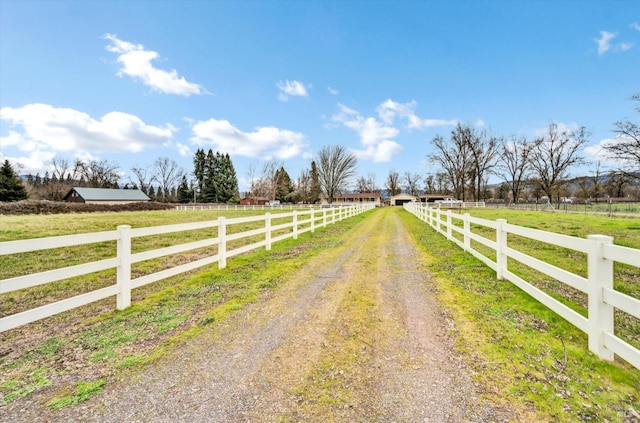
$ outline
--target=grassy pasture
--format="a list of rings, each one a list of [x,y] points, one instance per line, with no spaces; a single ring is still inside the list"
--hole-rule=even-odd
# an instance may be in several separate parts
[[[612,363],[600,360],[588,350],[586,335],[509,282],[495,280],[495,272],[436,232],[425,228],[425,223],[406,212],[402,218],[417,242],[430,258],[428,266],[435,276],[439,299],[450,311],[456,326],[458,347],[472,358],[471,364],[475,371],[475,379],[488,391],[487,398],[523,413],[522,421],[559,422],[592,421],[611,422],[637,422],[640,408],[640,371],[619,360]],[[488,219],[505,218],[511,223],[581,237],[598,233],[615,236],[615,243],[640,249],[640,220],[579,215],[470,209],[471,215]],[[582,258],[571,252],[509,235],[509,245],[563,268],[581,274],[585,272]],[[586,313],[583,296],[544,278],[531,269],[521,266],[514,272],[581,313]],[[640,275],[638,270],[616,265],[615,272],[616,287],[638,298],[640,294]],[[616,314],[616,334],[640,348],[640,325],[637,319]],[[494,258],[487,248],[473,242],[473,247]],[[495,241],[494,231],[485,229],[482,236]],[[477,233],[482,228],[473,226],[472,230]]]
[[[122,372],[137,372],[147,363],[160,358],[169,350],[225,319],[262,295],[277,287],[284,276],[298,268],[311,256],[343,242],[340,237],[351,227],[367,217],[361,215],[300,236],[298,241],[290,239],[273,244],[272,252],[262,249],[231,259],[226,269],[218,270],[215,264],[144,286],[132,292],[132,307],[122,311],[115,310],[115,298],[110,298],[0,334],[0,406],[39,390],[52,389],[50,407],[55,408],[83,400],[101,390],[105,380],[111,380]],[[111,230],[123,224],[139,227],[212,220],[220,216],[230,218],[257,214],[252,211],[156,211],[96,214],[33,216],[0,216],[0,241]],[[6,315],[98,288],[114,282],[114,272],[100,272],[82,277],[0,295],[0,312]],[[35,271],[110,257],[115,254],[115,245],[96,245],[73,249],[53,250],[34,255],[25,254],[3,257],[0,266],[0,279]],[[142,251],[215,235],[215,228],[207,233],[171,234],[155,237],[133,244],[133,251]],[[142,263],[146,267],[134,268],[134,272],[149,273],[197,258],[197,250],[193,256],[169,257]],[[228,233],[251,229],[262,223],[255,223],[240,227],[230,227]],[[272,224],[285,223],[274,210]]]
[[[261,212],[228,210],[220,211],[169,211],[156,211],[91,214],[10,216],[0,216],[0,241],[17,240],[115,230],[118,225],[129,225],[133,228],[215,220],[221,216],[229,218],[257,215]],[[78,246],[4,256],[0,256],[0,279],[13,277],[96,261],[116,256],[116,242],[103,242]],[[10,293],[0,296],[0,314],[13,314],[59,300],[112,285],[115,280],[115,269],[112,269]],[[218,233],[218,227],[187,231],[132,239],[132,254],[215,237]],[[217,245],[132,264],[132,279],[218,253]],[[227,226],[227,235],[265,226],[263,221]],[[228,242],[227,248],[231,249],[265,239],[263,235]],[[272,215],[272,226],[287,222],[292,218],[277,218],[278,214],[292,212],[289,210],[273,210]],[[273,237],[291,230],[273,231]]]
[[[489,220],[504,219],[511,224],[582,238],[596,234],[606,235],[614,237],[614,244],[632,248],[640,249],[640,217],[614,217],[542,212],[487,209],[469,209],[469,215]],[[508,242],[510,246],[526,254],[586,278],[587,274],[587,257],[583,253],[514,235],[509,235]],[[508,267],[515,273],[583,316],[587,316],[587,295],[511,259]],[[617,262],[614,266],[614,289],[636,298],[640,298],[640,269]],[[640,349],[640,321],[628,314],[616,311],[616,334]],[[471,231],[495,241],[495,230],[472,224]],[[495,252],[479,243],[472,241],[472,247],[495,260]],[[456,222],[461,227],[460,220]]]

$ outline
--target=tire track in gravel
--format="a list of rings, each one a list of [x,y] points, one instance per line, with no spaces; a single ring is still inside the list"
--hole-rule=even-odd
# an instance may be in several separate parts
[[[452,341],[447,335],[447,322],[429,290],[429,277],[420,263],[423,258],[397,217],[398,210],[388,208],[375,211],[347,235],[345,243],[312,259],[268,298],[261,299],[165,359],[152,365],[133,380],[123,380],[106,388],[103,394],[75,407],[54,411],[39,407],[23,410],[16,421],[182,422],[371,421],[444,422],[501,421],[490,408],[479,405],[475,389],[461,360],[453,351]]]

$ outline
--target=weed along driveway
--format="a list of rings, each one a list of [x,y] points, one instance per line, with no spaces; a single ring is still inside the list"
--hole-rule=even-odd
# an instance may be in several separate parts
[[[162,356],[134,371],[112,372],[101,393],[77,404],[55,409],[45,405],[54,393],[53,387],[13,401],[0,409],[1,421],[198,422],[265,422],[294,421],[317,422],[333,421],[366,422],[450,422],[505,421],[497,411],[479,400],[480,395],[461,356],[453,350],[452,323],[435,301],[431,279],[423,264],[428,259],[419,251],[401,220],[399,208],[384,208],[368,213],[349,229],[337,235],[331,248],[326,248],[289,273],[276,286],[261,292],[256,300],[241,306],[229,317],[209,324],[196,336],[167,349]],[[235,270],[231,264],[226,271],[232,274]]]

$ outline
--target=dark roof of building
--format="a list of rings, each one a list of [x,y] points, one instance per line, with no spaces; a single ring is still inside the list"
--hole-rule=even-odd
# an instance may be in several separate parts
[[[86,201],[149,201],[150,199],[145,193],[137,189],[120,189],[98,188],[73,187],[65,196],[65,199],[74,191]]]

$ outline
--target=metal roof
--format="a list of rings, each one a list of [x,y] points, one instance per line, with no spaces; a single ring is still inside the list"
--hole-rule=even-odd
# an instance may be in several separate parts
[[[121,189],[95,188],[75,187],[71,189],[76,192],[86,201],[150,201],[149,197],[141,191],[137,189]],[[71,190],[65,197],[69,196]]]

